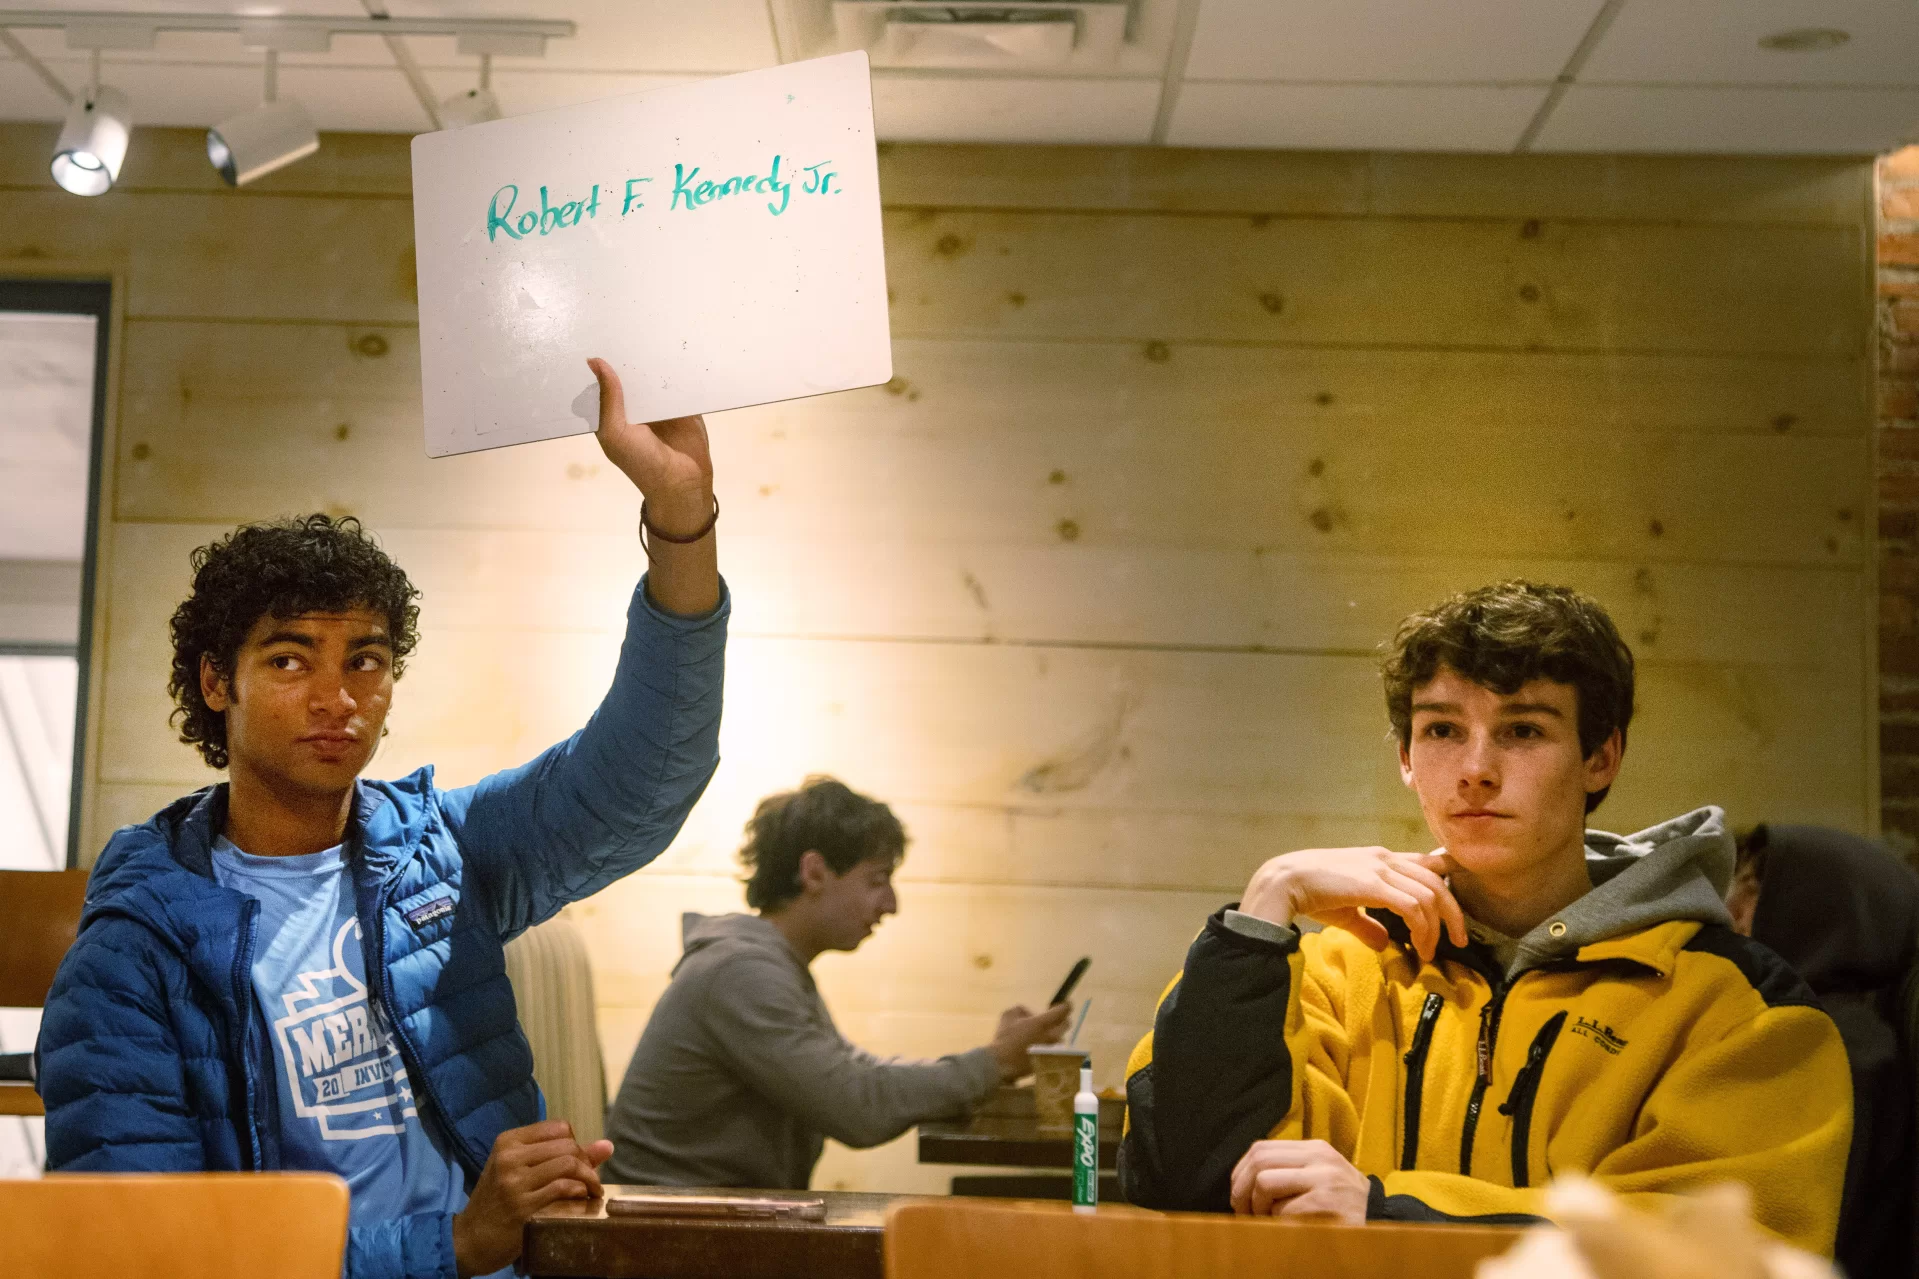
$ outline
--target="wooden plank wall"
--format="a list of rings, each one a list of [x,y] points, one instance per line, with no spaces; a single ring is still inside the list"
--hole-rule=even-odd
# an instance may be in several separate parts
[[[1110,1083],[1193,931],[1265,855],[1301,845],[1425,839],[1388,747],[1372,652],[1403,614],[1452,590],[1520,573],[1591,590],[1610,606],[1642,659],[1640,718],[1604,823],[1627,830],[1709,801],[1735,815],[1875,827],[1869,166],[1847,161],[1320,155],[897,146],[882,160],[898,377],[889,387],[716,417],[723,562],[736,599],[722,770],[687,830],[660,863],[575,910],[592,942],[608,1071],[615,1081],[676,955],[679,913],[738,905],[731,854],[755,798],[823,770],[895,802],[916,838],[902,875],[903,912],[857,955],[823,958],[820,981],[847,1031],[880,1052],[937,1053],[982,1042],[1002,1005],[1042,1000],[1076,955],[1091,952],[1089,1041]],[[89,845],[208,776],[167,730],[165,619],[185,586],[187,552],[237,521],[318,508],[363,516],[425,589],[424,635],[377,769],[393,774],[432,760],[452,785],[519,761],[579,724],[604,686],[638,555],[635,497],[583,438],[430,463],[421,452],[405,139],[331,136],[319,156],[240,193],[217,189],[190,132],[141,132],[119,192],[83,203],[46,184],[47,128],[0,126],[0,258],[108,264],[125,272],[125,336],[102,595],[104,713],[90,775]],[[944,1186],[900,1143],[869,1154],[830,1153],[818,1184],[900,1189]]]

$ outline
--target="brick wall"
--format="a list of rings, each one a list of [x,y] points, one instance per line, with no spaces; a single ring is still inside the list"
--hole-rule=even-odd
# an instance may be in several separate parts
[[[1919,865],[1919,145],[1885,156],[1879,163],[1878,309],[1880,341],[1878,431],[1882,827],[1888,841]]]

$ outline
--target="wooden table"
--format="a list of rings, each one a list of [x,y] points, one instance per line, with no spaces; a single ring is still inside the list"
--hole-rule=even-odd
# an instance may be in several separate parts
[[[895,1279],[1027,1279],[1278,1279],[1474,1279],[1479,1262],[1509,1250],[1521,1231],[1460,1225],[1376,1223],[1358,1226],[1309,1221],[1256,1220],[1223,1214],[1153,1213],[1134,1208],[1102,1206],[1097,1215],[1078,1216],[1065,1204],[1043,1205],[923,1198],[902,1206],[889,1221],[885,1246],[888,1264]]]
[[[0,1081],[0,1116],[39,1116],[45,1114],[41,1100],[31,1084],[14,1081]]]
[[[915,1196],[838,1192],[743,1192],[635,1187],[631,1190],[648,1194],[752,1194],[756,1196],[825,1199],[829,1214],[824,1222],[608,1217],[602,1200],[561,1202],[538,1213],[526,1226],[524,1258],[529,1275],[550,1279],[562,1276],[601,1279],[883,1279],[883,1224],[888,1208]],[[628,1188],[608,1186],[614,1195]]]
[[[1375,1224],[1363,1227],[1254,1223],[1224,1215],[1155,1213],[1125,1205],[1102,1205],[1097,1217],[1078,1217],[1065,1205],[841,1192],[774,1192],[608,1187],[613,1195],[628,1189],[649,1194],[737,1194],[824,1199],[829,1213],[823,1222],[608,1217],[602,1200],[565,1202],[537,1213],[525,1229],[524,1267],[535,1279],[885,1279],[886,1217],[895,1204],[950,1215],[959,1238],[935,1246],[932,1254],[964,1265],[961,1271],[918,1265],[910,1274],[993,1273],[1012,1279],[1039,1271],[1030,1264],[1035,1254],[1052,1258],[1044,1270],[1067,1279],[1186,1276],[1319,1274],[1328,1279],[1402,1279],[1413,1274],[1439,1279],[1470,1279],[1477,1260],[1503,1251],[1521,1232],[1460,1226]],[[1234,1265],[1232,1249],[1246,1249],[1259,1265]],[[1090,1265],[1100,1248],[1120,1259]]]
[[[920,1163],[987,1165],[1071,1170],[1072,1164],[1071,1131],[1042,1129],[1035,1115],[1031,1088],[1003,1088],[966,1119],[920,1124],[917,1155]],[[1125,1113],[1124,1100],[1100,1100],[1100,1167],[1109,1171],[1115,1168]]]

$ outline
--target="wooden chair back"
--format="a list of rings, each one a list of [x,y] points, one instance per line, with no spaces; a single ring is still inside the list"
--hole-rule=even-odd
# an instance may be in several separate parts
[[[59,871],[0,870],[0,1007],[34,1008],[43,1006],[57,968],[76,937],[89,873],[83,870]]]
[[[1047,1279],[1217,1279],[1221,1276],[1311,1275],[1315,1279],[1378,1279],[1382,1276],[1417,1276],[1421,1279],[1471,1279],[1480,1260],[1506,1252],[1521,1232],[1512,1229],[1379,1223],[1357,1226],[1198,1214],[1162,1214],[1109,1205],[1090,1215],[1074,1214],[1067,1205],[1005,1204],[923,1201],[899,1205],[888,1215],[884,1243],[886,1279],[1005,1279],[1010,1275],[1043,1275]]]
[[[605,1072],[597,1030],[591,963],[583,935],[567,915],[559,915],[521,934],[505,947],[506,968],[515,996],[519,1020],[533,1053],[535,1078],[545,1098],[548,1117],[571,1122],[576,1140],[584,1145],[604,1137],[606,1100]]]
[[[199,1174],[53,1174],[38,1180],[0,1181],[0,1273],[52,1279],[246,1279],[340,1279],[346,1241],[349,1196],[345,1181],[326,1173],[203,1173]]]

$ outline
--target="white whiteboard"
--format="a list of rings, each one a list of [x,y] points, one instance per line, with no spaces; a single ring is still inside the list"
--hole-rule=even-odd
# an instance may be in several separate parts
[[[855,52],[414,137],[412,162],[426,451],[441,456],[592,431],[597,425],[597,392],[586,357],[606,358],[623,379],[628,417],[643,422],[878,384],[892,377],[876,156],[867,55]]]

